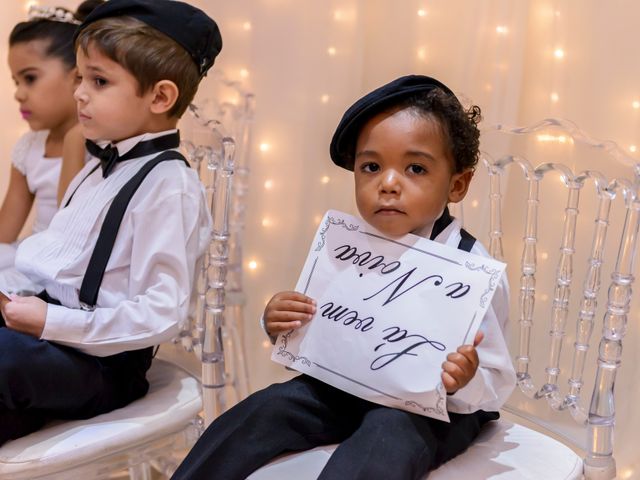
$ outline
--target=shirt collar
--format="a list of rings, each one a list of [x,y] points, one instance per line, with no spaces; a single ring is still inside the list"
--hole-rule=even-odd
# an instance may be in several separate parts
[[[146,133],[123,140],[114,144],[107,140],[95,142],[102,148],[104,148],[109,145],[112,145],[116,147],[120,156],[124,155],[139,143],[145,141],[160,137],[177,132],[177,129],[171,129],[159,132]]]

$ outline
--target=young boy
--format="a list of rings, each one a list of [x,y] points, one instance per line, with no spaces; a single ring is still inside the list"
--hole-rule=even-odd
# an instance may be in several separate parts
[[[80,83],[75,94],[84,136],[89,139],[86,146],[95,158],[74,178],[61,208],[46,231],[29,237],[19,247],[15,266],[44,289],[37,297],[16,297],[0,300],[0,444],[39,429],[48,418],[88,418],[123,406],[147,393],[146,372],[151,363],[153,346],[176,336],[178,322],[187,316],[197,262],[209,242],[210,222],[203,189],[195,172],[185,166],[186,161],[175,149],[180,145],[176,124],[192,99],[200,80],[213,63],[223,44],[216,23],[201,11],[183,2],[164,0],[111,0],[91,13],[75,34]]]
[[[508,309],[507,286],[503,278],[472,346],[464,345],[448,355],[442,366],[442,382],[448,393],[447,402],[451,423],[441,421],[368,402],[304,375],[255,393],[212,423],[174,475],[173,479],[242,479],[280,453],[310,449],[319,445],[341,442],[318,478],[325,479],[416,479],[465,450],[486,422],[498,418],[497,411],[515,386],[515,375],[504,338]],[[346,112],[333,137],[330,152],[334,163],[354,172],[356,203],[362,218],[389,237],[398,237],[410,232],[484,256],[489,254],[448,214],[447,203],[461,201],[467,192],[478,157],[480,112],[478,107],[465,111],[453,93],[442,83],[425,76],[406,76],[398,79],[366,95]],[[280,292],[267,305],[263,316],[267,333],[271,336],[300,327],[309,321],[316,309],[313,299],[296,292]]]

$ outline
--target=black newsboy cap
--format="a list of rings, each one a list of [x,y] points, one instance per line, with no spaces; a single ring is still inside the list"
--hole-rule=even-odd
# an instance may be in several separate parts
[[[174,0],[109,0],[92,11],[78,28],[75,34],[74,40],[85,27],[94,22],[105,18],[126,16],[135,18],[170,37],[183,47],[192,57],[198,68],[201,76],[205,75],[222,49],[222,38],[218,27],[214,20],[199,9],[186,3]]]
[[[446,85],[435,79],[427,76],[417,75],[408,75],[396,79],[372,91],[357,101],[346,111],[337,127],[330,144],[330,155],[333,162],[337,165],[348,170],[353,170],[355,149],[358,135],[366,122],[386,109],[417,93],[426,93],[437,88],[456,99],[455,95]]]

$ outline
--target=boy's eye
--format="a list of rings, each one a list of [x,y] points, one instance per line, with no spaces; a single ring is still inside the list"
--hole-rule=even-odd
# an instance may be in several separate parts
[[[373,162],[366,162],[368,163],[364,163],[361,167],[361,171],[369,173],[377,172],[380,168],[379,165]]]
[[[94,82],[97,87],[102,87],[106,85],[107,84],[107,80],[103,78],[99,77],[95,77]]]
[[[426,169],[421,165],[417,164],[412,164],[408,167],[408,171],[413,174],[418,174],[418,175],[426,173]]]
[[[25,83],[28,85],[33,84],[37,79],[36,75],[25,75],[24,78]]]

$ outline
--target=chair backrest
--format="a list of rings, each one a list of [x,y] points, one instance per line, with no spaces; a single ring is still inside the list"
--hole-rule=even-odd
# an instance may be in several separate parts
[[[227,82],[222,74],[216,73],[214,82],[204,82],[198,103],[192,104],[180,123],[183,151],[205,187],[212,223],[212,233],[209,248],[199,268],[197,287],[193,300],[195,314],[180,325],[180,336],[176,339],[174,351],[164,354],[202,378],[204,421],[204,427],[227,408],[230,386],[237,391],[234,398],[241,399],[248,390],[241,337],[235,328],[228,329],[229,324],[235,325],[241,323],[242,309],[237,307],[238,298],[242,293],[242,254],[241,247],[248,178],[248,148],[250,140],[250,124],[253,113],[253,95],[243,90],[233,82]],[[223,81],[225,86],[237,92],[238,98],[231,100],[217,88]],[[195,353],[189,360],[179,354],[180,350]]]
[[[512,331],[510,347],[515,359],[519,391],[509,401],[506,408],[550,430],[584,452],[585,478],[614,478],[616,471],[613,440],[616,412],[615,386],[622,359],[622,342],[628,327],[627,322],[631,305],[640,210],[638,195],[639,165],[613,142],[600,142],[590,137],[568,121],[549,119],[527,128],[494,127],[483,132],[483,153],[474,189],[459,212],[473,232],[488,231],[488,247],[492,255],[507,262],[512,295]],[[633,439],[636,433],[618,420],[617,438]],[[622,449],[622,465],[631,465],[633,453],[626,448],[616,450],[617,459]],[[631,401],[632,389],[617,387],[625,398],[618,398],[618,405]],[[551,409],[541,409],[535,401],[544,401]],[[595,325],[601,325],[601,335],[593,335]],[[621,470],[623,479],[630,471],[629,467]],[[597,339],[598,349],[589,348]],[[569,412],[565,419],[558,412]]]

